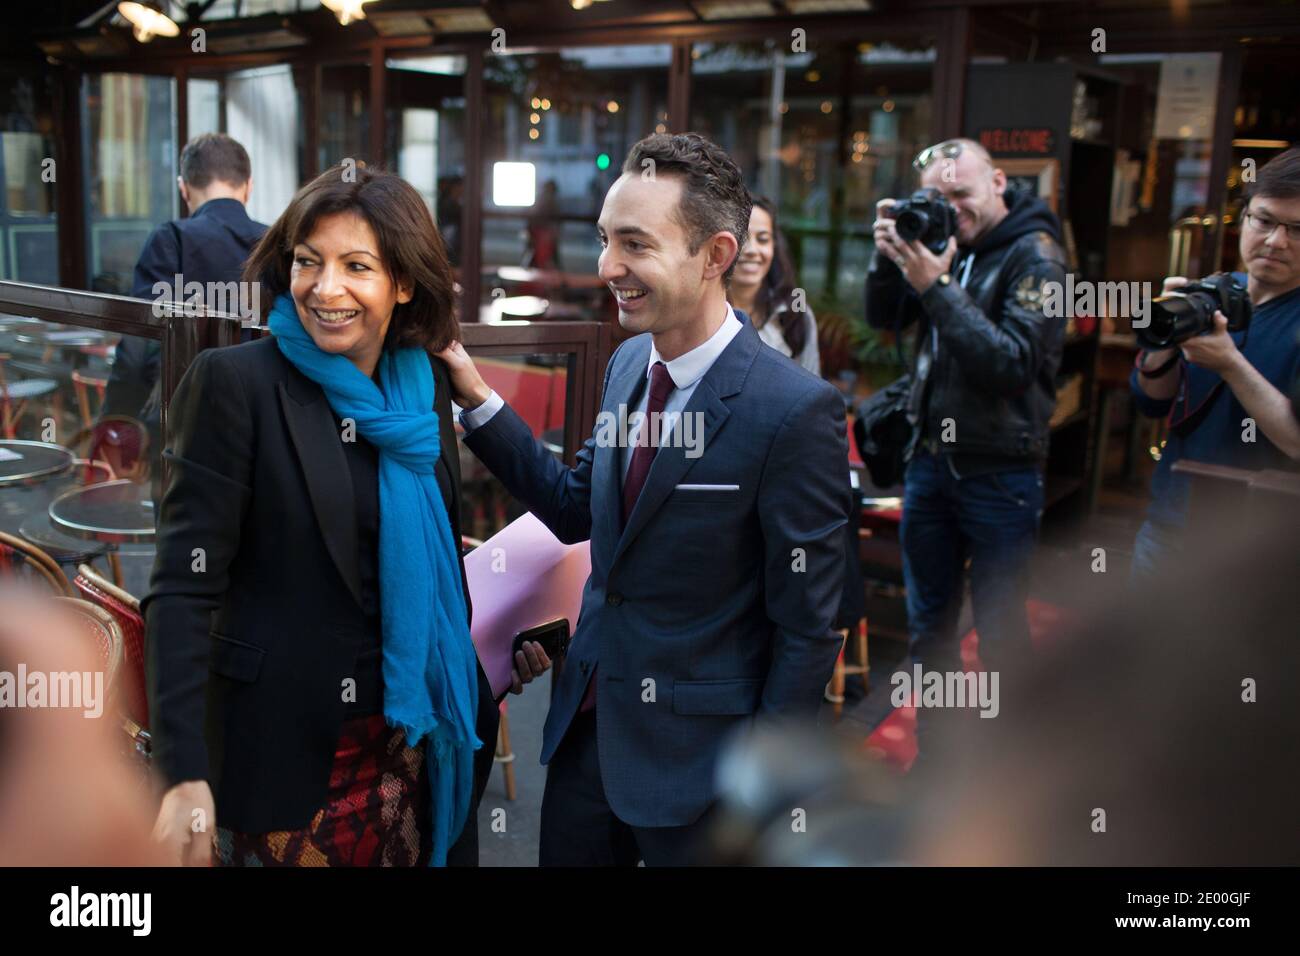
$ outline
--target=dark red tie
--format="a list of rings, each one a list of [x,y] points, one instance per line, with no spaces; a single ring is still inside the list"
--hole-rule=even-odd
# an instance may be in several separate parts
[[[659,444],[663,437],[661,428],[657,436],[651,430],[651,416],[655,413],[662,413],[668,396],[675,387],[664,362],[658,361],[651,367],[649,393],[643,421],[623,485],[623,522],[627,521],[644,486]],[[595,708],[597,680],[594,669],[579,711],[586,712]]]
[[[662,413],[668,396],[675,386],[664,363],[658,361],[651,367],[649,393],[643,421],[623,485],[623,515],[624,523],[629,518],[646,481],[663,434],[653,435],[651,427],[652,416]]]

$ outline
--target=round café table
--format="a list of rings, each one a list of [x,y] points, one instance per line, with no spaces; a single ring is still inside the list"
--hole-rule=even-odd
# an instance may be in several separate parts
[[[57,529],[77,537],[117,544],[152,542],[155,535],[154,503],[146,497],[150,488],[128,479],[119,479],[72,489],[60,495],[51,502],[49,509],[50,520]]]
[[[14,336],[17,341],[25,344],[49,346],[63,348],[79,348],[108,344],[109,334],[93,329],[81,329],[65,328],[63,329],[49,330],[45,329],[20,331]]]
[[[2,439],[0,443],[0,487],[39,483],[64,474],[73,468],[75,455],[69,449],[54,444],[24,440]]]

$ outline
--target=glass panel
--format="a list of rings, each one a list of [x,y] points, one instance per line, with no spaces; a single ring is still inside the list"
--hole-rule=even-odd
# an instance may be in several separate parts
[[[187,82],[187,142],[204,133],[224,131],[221,113],[221,85],[219,80],[190,78]]]
[[[547,316],[598,319],[606,305],[595,274],[599,250],[594,225],[609,185],[620,175],[622,162],[632,144],[649,133],[666,128],[668,75],[672,49],[666,45],[629,45],[490,57],[485,64],[484,197],[482,300],[486,306],[500,288],[508,295],[531,294],[547,298]],[[518,267],[544,271],[521,275]]]
[[[298,103],[291,69],[286,65],[230,73],[223,78],[225,105],[226,132],[242,144],[250,156],[253,186],[247,206],[248,216],[257,221],[270,224],[284,211],[298,186],[297,151]]]
[[[321,70],[321,89],[318,168],[323,171],[347,158],[370,161],[369,150],[369,66],[365,64],[324,65]]]
[[[845,44],[840,38],[820,42],[810,35],[806,53],[790,53],[775,40],[697,44],[693,50],[691,127],[724,146],[741,167],[752,190],[775,201],[780,212],[779,222],[817,315],[830,308],[858,314],[875,201],[911,189],[910,160],[929,136],[933,50],[926,42]]]
[[[0,316],[0,529],[33,542],[51,554],[71,577],[78,563],[89,563],[109,577],[108,546],[101,536],[73,533],[51,519],[51,505],[62,495],[91,484],[120,480],[128,483],[109,491],[126,494],[135,503],[153,501],[154,479],[161,475],[161,445],[142,422],[132,417],[110,418],[103,416],[104,395],[119,335],[13,316]],[[145,594],[152,557],[151,545],[116,543],[125,588],[133,594]],[[136,508],[127,517],[139,521],[142,508]],[[106,528],[111,521],[108,511],[100,510]],[[145,514],[145,525],[152,524],[152,515]]]
[[[0,71],[0,279],[58,285],[57,227],[55,213],[55,176],[53,130],[50,95],[45,80],[16,72]]]
[[[453,265],[460,263],[465,163],[465,106],[464,83],[465,59],[462,55],[391,59],[387,64],[385,155],[402,177],[421,193],[433,214]]]
[[[480,374],[510,405],[557,457],[562,459],[568,382],[571,356],[563,354],[534,354],[514,356],[482,355],[470,350]],[[507,492],[504,487],[461,442],[460,448],[463,496],[462,528],[465,534],[483,541],[528,510]]]
[[[133,293],[132,276],[137,255],[154,226],[177,216],[178,192],[176,183],[178,150],[175,126],[173,78],[129,74],[109,73],[85,76],[83,86],[83,125],[86,148],[85,168],[88,271],[92,290],[128,295]]]

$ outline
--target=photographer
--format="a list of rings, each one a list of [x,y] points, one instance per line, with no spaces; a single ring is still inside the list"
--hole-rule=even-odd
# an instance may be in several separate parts
[[[1188,477],[1172,472],[1173,463],[1183,459],[1256,470],[1292,468],[1300,455],[1300,429],[1285,391],[1300,371],[1300,201],[1300,149],[1291,148],[1260,168],[1256,182],[1248,187],[1238,251],[1247,273],[1233,276],[1245,285],[1253,314],[1246,329],[1231,333],[1223,311],[1215,311],[1213,329],[1161,350],[1140,352],[1130,382],[1138,410],[1151,417],[1170,415],[1170,434],[1151,483],[1152,502],[1134,544],[1133,577],[1152,575],[1170,550],[1179,546],[1187,518]],[[1188,284],[1186,277],[1166,277],[1162,293],[1169,294]]]
[[[893,200],[879,201],[873,230],[876,247],[866,281],[866,315],[872,326],[900,331],[918,322],[909,414],[915,425],[908,463],[901,535],[913,657],[929,670],[961,671],[957,628],[964,558],[971,558],[972,600],[982,659],[989,670],[1022,657],[1030,648],[1025,603],[1028,568],[1043,502],[1042,466],[1048,450],[1048,422],[1055,403],[1054,376],[1060,361],[1065,323],[1043,315],[1044,285],[1064,280],[1065,264],[1057,218],[1040,198],[1008,190],[1006,177],[979,143],[957,138],[923,150],[914,162],[923,186],[938,192],[955,213],[955,233],[936,255],[932,236],[906,242],[898,233]],[[940,205],[929,218],[940,222],[949,215]],[[921,710],[918,739],[924,734],[927,715]]]

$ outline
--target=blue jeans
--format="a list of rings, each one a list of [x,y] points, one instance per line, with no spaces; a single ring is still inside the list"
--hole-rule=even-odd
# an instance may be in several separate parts
[[[1185,543],[1181,529],[1164,524],[1154,522],[1148,518],[1141,526],[1135,538],[1129,582],[1131,588],[1151,583],[1160,573],[1169,560],[1171,554],[1180,554]]]
[[[998,670],[1005,663],[1026,660],[1030,647],[1026,608],[1029,568],[1043,506],[1043,477],[1034,467],[958,479],[947,456],[918,452],[906,470],[901,534],[912,657],[927,670],[960,671],[960,638],[956,630],[962,597],[962,572],[966,558],[970,558],[972,602],[981,660],[987,669]]]

